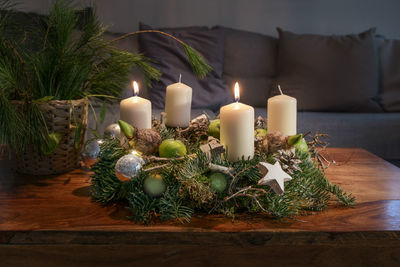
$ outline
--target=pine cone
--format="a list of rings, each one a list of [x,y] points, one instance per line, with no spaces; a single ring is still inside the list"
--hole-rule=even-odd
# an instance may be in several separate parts
[[[187,138],[191,136],[207,136],[209,120],[205,114],[202,114],[192,120],[187,128],[182,130],[177,131],[177,135],[180,136]]]
[[[287,137],[278,132],[274,132],[276,133],[271,133],[267,134],[263,140],[261,146],[262,146],[262,150],[266,153],[270,153],[272,154],[282,149],[285,150],[289,148],[289,146],[287,142]]]
[[[262,118],[264,117],[258,116],[255,121],[255,128],[266,128],[266,119]]]
[[[161,144],[161,138],[160,134],[156,131],[152,129],[141,129],[135,131],[134,144],[134,148],[143,153],[148,155],[156,153],[160,144]]]
[[[281,164],[282,169],[289,174],[292,175],[297,171],[300,171],[301,169],[298,165],[302,162],[296,155],[294,149],[288,149],[284,150],[280,150],[279,149],[275,155],[275,157]]]

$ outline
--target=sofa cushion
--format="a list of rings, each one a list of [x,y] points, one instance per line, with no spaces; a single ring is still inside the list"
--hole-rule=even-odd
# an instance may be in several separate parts
[[[381,102],[383,107],[385,111],[400,111],[400,50],[400,40],[388,40],[386,39],[380,47],[381,47],[380,53],[382,73],[382,87]]]
[[[309,34],[297,34],[282,30],[278,28],[279,37],[278,48],[278,81],[285,93],[298,99],[298,110],[317,111],[339,111],[362,112],[378,112],[382,109],[374,99],[378,93],[378,60],[374,43],[374,28],[360,34],[328,36]]]
[[[297,133],[306,133],[310,131],[314,134],[317,132],[321,133],[325,133],[329,135],[329,147],[361,147],[377,155],[386,159],[400,159],[400,139],[397,134],[392,134],[400,131],[400,112],[386,113],[359,113],[327,112],[298,112],[297,121]],[[255,115],[266,117],[267,113],[265,108],[255,108]]]
[[[277,39],[273,37],[251,32],[227,28],[223,28],[225,33],[225,48],[224,71],[224,79],[232,91],[234,83],[238,81],[241,88],[241,102],[254,106],[261,107],[266,105],[267,98],[274,83],[274,79],[276,75]]]
[[[209,30],[205,27],[188,27],[190,28],[160,29],[178,38],[200,52],[213,69],[204,79],[199,79],[193,74],[183,48],[181,44],[169,37],[159,34],[140,34],[139,39],[140,47],[144,54],[149,57],[155,59],[155,67],[162,71],[162,76],[159,82],[154,82],[151,91],[151,100],[155,108],[164,108],[165,102],[165,91],[167,86],[178,81],[179,74],[182,74],[182,82],[193,88],[192,108],[206,108],[216,110],[222,105],[232,101],[232,95],[222,78],[224,50],[224,38],[222,29],[217,28]],[[144,24],[140,24],[140,30],[148,30],[152,28]]]

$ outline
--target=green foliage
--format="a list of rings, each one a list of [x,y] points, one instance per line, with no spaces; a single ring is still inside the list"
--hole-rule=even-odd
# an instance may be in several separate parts
[[[200,78],[204,78],[211,69],[212,71],[212,67],[206,63],[203,57],[196,51],[191,47],[185,44],[183,44],[185,52],[188,58],[188,60],[191,66],[194,73],[195,74]]]
[[[94,200],[106,204],[110,202],[118,200],[126,196],[125,192],[123,189],[123,183],[116,177],[115,170],[115,165],[118,159],[125,155],[126,153],[124,149],[120,147],[119,141],[116,139],[111,139],[101,144],[101,154],[98,162],[91,168],[94,173],[91,180],[92,184],[92,195]]]
[[[0,68],[0,143],[7,144],[9,153],[22,153],[28,145],[40,152],[44,142],[48,143],[49,132],[39,104],[52,100],[69,100],[85,98],[92,100],[101,99],[108,101],[118,99],[129,78],[132,67],[138,68],[143,71],[145,83],[151,87],[151,81],[160,79],[161,73],[151,66],[152,60],[139,53],[135,54],[120,50],[113,46],[113,42],[104,40],[102,36],[105,30],[95,13],[87,9],[80,11],[74,8],[72,0],[55,0],[51,8],[48,17],[42,16],[37,22],[30,25],[18,25],[12,19],[14,14],[12,1],[7,0],[0,0]],[[194,72],[198,77],[203,77],[212,69],[201,56],[192,48],[173,36],[157,31],[174,39],[182,44]],[[78,129],[75,137],[76,141],[82,131],[81,126],[75,125]],[[104,104],[100,116],[100,123],[105,119]],[[79,21],[78,11],[84,15],[84,21]],[[97,128],[91,130],[97,137]],[[97,127],[97,117],[95,117]]]
[[[285,184],[285,193],[279,196],[267,186],[257,186],[258,180],[262,177],[256,165],[261,161],[273,164],[276,160],[273,155],[261,154],[250,160],[243,159],[237,162],[230,162],[220,155],[213,155],[210,160],[202,151],[186,156],[183,160],[171,159],[170,164],[159,169],[158,173],[162,176],[168,190],[159,197],[152,197],[145,193],[143,186],[144,180],[151,174],[143,170],[135,177],[124,183],[120,182],[114,172],[115,163],[125,153],[116,139],[109,139],[103,144],[99,162],[94,165],[93,169],[95,173],[92,180],[92,193],[95,200],[105,204],[118,200],[125,200],[129,204],[128,209],[133,213],[129,218],[137,222],[149,224],[159,220],[176,220],[182,223],[189,222],[193,212],[198,211],[212,213],[221,213],[233,218],[237,212],[248,212],[253,213],[266,212],[276,218],[290,217],[309,210],[314,211],[320,211],[326,208],[333,200],[345,206],[354,204],[356,198],[344,192],[336,185],[332,185],[312,160],[309,153],[302,151],[296,151],[297,155],[302,161],[300,165],[301,170],[295,173],[292,180]],[[230,189],[218,193],[211,189],[209,176],[211,163],[231,169],[231,176],[227,176],[227,182]],[[241,190],[248,187],[252,187],[244,194],[240,195]]]
[[[178,196],[177,190],[172,190],[165,193],[164,195],[160,200],[160,206],[159,211],[161,215],[160,218],[162,220],[169,220],[174,219],[182,223],[185,222],[190,222],[190,219],[193,213],[193,209],[188,207],[183,204],[183,200]]]

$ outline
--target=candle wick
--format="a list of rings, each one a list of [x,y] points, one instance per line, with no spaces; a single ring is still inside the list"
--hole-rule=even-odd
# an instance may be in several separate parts
[[[181,79],[182,75],[180,73],[179,78],[179,83],[181,83]]]
[[[281,89],[280,85],[278,85],[278,89],[281,95],[283,95],[283,93]]]

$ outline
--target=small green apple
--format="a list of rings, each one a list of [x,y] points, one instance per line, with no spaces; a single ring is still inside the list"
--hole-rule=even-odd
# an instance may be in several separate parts
[[[144,185],[143,183],[144,190],[148,195],[152,197],[156,197],[161,195],[165,192],[166,188],[166,186],[162,178],[159,174],[155,175],[151,175],[144,180]]]
[[[215,119],[210,122],[208,129],[208,135],[218,139],[220,138],[220,121],[219,119]]]
[[[172,158],[175,157],[183,156],[187,154],[187,150],[186,147],[182,141],[173,139],[168,139],[163,141],[159,147],[159,153],[160,157]]]
[[[260,138],[260,139],[264,138],[267,134],[267,130],[262,128],[257,128],[255,131],[255,138]]]
[[[304,152],[308,152],[308,146],[304,138],[302,138],[295,146],[297,150]]]
[[[211,189],[215,190],[216,192],[221,193],[226,190],[227,186],[227,180],[226,176],[222,173],[218,172],[214,172],[209,175],[210,180],[210,185]]]
[[[303,140],[303,135],[301,134],[296,134],[298,135],[293,135],[288,137],[287,142],[290,146],[294,146],[301,141],[302,138]]]

